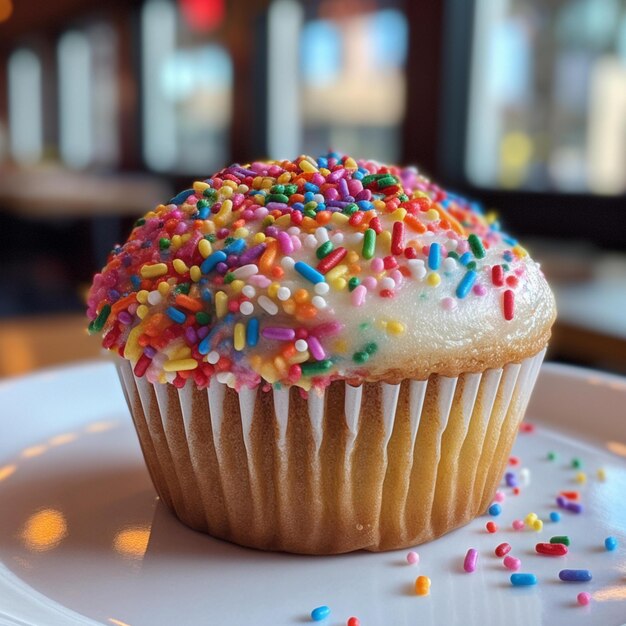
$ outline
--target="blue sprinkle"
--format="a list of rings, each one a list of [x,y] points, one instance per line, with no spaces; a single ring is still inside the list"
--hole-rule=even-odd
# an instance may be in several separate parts
[[[198,212],[198,219],[202,219],[203,220],[207,219],[208,215],[209,215],[210,209],[207,205],[206,207],[202,207]]]
[[[517,245],[518,241],[518,240],[509,236],[503,236],[503,240],[508,244],[512,246],[513,246]]]
[[[305,192],[311,192],[315,193],[319,191],[319,186],[309,182],[308,182],[304,184],[304,188]],[[305,195],[305,200],[306,198],[306,193]]]
[[[469,262],[473,260],[473,256],[471,252],[468,251],[463,254],[459,259],[459,263],[463,265],[467,265]]]
[[[320,606],[314,609],[311,613],[311,617],[313,621],[321,621],[325,619],[329,616],[331,611],[329,607],[324,605],[325,606]]]
[[[317,160],[317,164],[319,168],[327,168],[328,164],[328,159],[323,157],[319,157]]]
[[[352,174],[352,178],[357,180],[361,180],[364,178],[365,174],[359,170],[357,170]]]
[[[165,313],[175,322],[179,324],[183,324],[186,320],[186,314],[174,307],[171,306],[166,309]]]
[[[141,284],[141,279],[136,275],[134,274],[129,277],[134,288],[138,290],[140,288]]]
[[[470,291],[477,277],[477,272],[471,270],[466,273],[457,287],[456,292],[457,297],[461,299],[466,297]]]
[[[494,503],[492,504],[491,504],[488,510],[489,514],[492,516],[499,516],[502,510],[501,505],[498,503]]]
[[[604,544],[607,551],[615,551],[618,546],[618,542],[616,538],[612,536],[608,536],[605,540]]]
[[[190,195],[194,194],[194,189],[188,189],[183,191],[182,191],[171,199],[169,200],[168,204],[174,204],[179,205],[183,203]]]
[[[223,262],[227,260],[227,255],[224,251],[216,251],[209,255],[202,263],[200,267],[203,274],[207,274],[213,270],[217,265],[218,263]]]
[[[298,202],[291,205],[293,209],[300,211],[303,211],[304,209],[304,204],[300,202]]]
[[[551,521],[557,523],[555,522],[559,522],[561,519],[561,515],[560,513],[556,511],[552,511],[549,516]]]
[[[316,211],[322,211],[326,209],[326,204],[324,203],[318,203],[317,208],[316,206]]]
[[[304,195],[304,202],[306,203],[310,202],[314,200],[314,196],[315,194],[311,191],[307,191]]]
[[[508,250],[503,253],[503,257],[505,261],[510,262],[512,261],[513,257],[512,253]]]
[[[326,282],[324,276],[319,272],[315,269],[309,265],[301,261],[297,261],[294,266],[294,269],[306,279],[315,284],[322,282]]]
[[[209,353],[210,349],[210,343],[211,335],[209,334],[199,343],[198,347],[198,351],[200,354],[205,355]]]
[[[450,200],[448,199],[444,199],[440,201],[440,205],[444,208],[447,208],[450,204]]]
[[[531,573],[516,573],[511,575],[510,579],[512,586],[526,586],[533,585],[537,584],[537,579],[535,575]]]
[[[361,200],[356,203],[357,205],[361,210],[366,211],[373,209],[374,205],[370,202],[366,200]]]
[[[259,320],[256,318],[251,318],[248,323],[246,330],[246,342],[250,347],[254,347],[257,345],[259,336]]]
[[[246,248],[246,243],[244,239],[237,239],[231,243],[222,250],[226,255],[235,254],[239,254]]]
[[[436,270],[440,267],[441,261],[441,248],[440,244],[435,242],[430,245],[428,261],[429,266],[431,270]]]
[[[201,292],[201,299],[205,302],[210,303],[212,300],[212,294],[210,290],[208,289],[203,289]]]
[[[559,572],[559,579],[566,582],[587,582],[592,580],[592,575],[589,570],[581,569],[564,569]]]

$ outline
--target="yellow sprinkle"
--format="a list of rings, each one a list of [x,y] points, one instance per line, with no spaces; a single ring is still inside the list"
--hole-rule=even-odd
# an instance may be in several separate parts
[[[276,298],[278,289],[281,287],[281,284],[277,282],[272,282],[267,289],[267,293],[270,298]]]
[[[162,296],[166,296],[169,292],[171,288],[170,284],[164,281],[163,281],[159,283],[157,288],[159,292]]]
[[[330,174],[330,170],[326,169],[328,168],[320,168],[320,172],[323,176],[327,176]]]
[[[530,527],[532,527],[538,518],[537,514],[533,513],[529,513],[525,518],[525,524]]]
[[[228,218],[232,211],[232,201],[226,198],[222,203],[219,212],[215,215],[214,221],[219,227],[224,226]]]
[[[144,319],[148,314],[149,312],[149,308],[146,304],[142,304],[137,307],[136,313],[137,315],[140,319]]]
[[[185,263],[180,259],[174,259],[172,263],[174,268],[178,274],[184,274],[189,271],[189,269]]]
[[[377,246],[380,246],[385,253],[390,251],[392,236],[390,231],[384,230],[377,238]]]
[[[587,476],[585,472],[578,472],[575,478],[578,483],[582,484],[586,483],[587,480]]]
[[[427,282],[429,285],[434,287],[440,284],[441,280],[439,274],[435,272],[432,272],[428,274],[427,278]]]
[[[241,184],[237,187],[236,192],[241,194],[245,194],[249,192],[249,190],[248,186],[244,184]]]
[[[534,530],[537,532],[539,532],[543,530],[543,521],[540,519],[536,519],[533,523],[532,525]]]
[[[493,211],[489,211],[485,216],[485,221],[490,225],[497,221],[498,217],[498,216],[497,212]]]
[[[394,220],[395,221],[403,221],[406,216],[407,212],[405,208],[399,207],[394,211],[390,214],[390,218]]]
[[[201,275],[202,276],[200,267],[196,265],[195,265],[190,268],[190,275],[192,282],[197,282],[201,279]]]
[[[343,278],[340,277],[330,281],[329,282],[332,288],[336,291],[340,291],[344,290],[347,286],[347,281]]]
[[[351,250],[347,253],[346,258],[346,262],[349,264],[355,263],[360,259],[359,255],[356,251],[352,250]]]
[[[265,188],[270,188],[272,187],[274,183],[274,179],[270,177],[264,177],[262,183],[262,187]]]
[[[384,211],[386,206],[384,201],[382,200],[374,200],[372,204],[373,204],[374,208],[379,212],[383,212]]]
[[[224,317],[226,314],[228,309],[227,305],[228,301],[228,295],[223,291],[218,291],[215,295],[215,305],[217,317],[220,318]]]
[[[274,221],[275,225],[282,227],[287,227],[291,222],[291,218],[290,214],[285,214]]]
[[[315,173],[319,171],[317,167],[316,167],[306,159],[302,159],[299,163],[299,165],[300,169],[304,172],[311,173]]]
[[[137,292],[136,297],[137,301],[141,304],[146,304],[148,300],[149,291],[145,290],[141,290]]]
[[[289,358],[289,364],[299,364],[305,362],[309,359],[310,355],[308,349],[303,352],[297,352]]]
[[[386,329],[388,333],[395,335],[402,335],[405,331],[405,325],[400,322],[393,320],[387,322],[387,326]]]
[[[215,232],[215,223],[211,220],[203,220],[202,223],[202,227],[201,229],[204,234],[211,234]]]
[[[439,219],[439,212],[435,209],[430,209],[426,212],[425,212],[424,216],[427,220],[432,221]]]
[[[288,364],[283,357],[279,355],[274,358],[274,365],[279,375],[279,377],[283,377],[287,375],[288,371]]]
[[[139,345],[138,341],[139,337],[143,334],[144,326],[143,324],[139,324],[131,330],[127,338],[124,350],[124,357],[134,362],[138,360],[143,351],[143,347]]]
[[[597,471],[597,478],[601,481],[605,481],[607,476],[606,477],[606,473],[605,469],[601,468],[600,467]]]
[[[253,236],[252,240],[254,244],[258,244],[264,242],[266,238],[266,235],[262,232],[258,232]]]
[[[236,294],[240,293],[244,286],[245,286],[245,282],[243,280],[237,279],[233,280],[230,284],[232,291]]]
[[[326,273],[326,278],[327,282],[332,283],[336,279],[344,275],[348,270],[348,266],[344,264],[339,264]]]
[[[223,180],[222,187],[223,190],[226,187],[233,189],[233,190],[237,188],[238,184],[238,183],[229,179]]]
[[[166,263],[159,263],[152,265],[145,265],[141,268],[140,273],[143,278],[153,278],[161,276],[167,273],[168,269]]]
[[[212,252],[212,246],[210,241],[202,237],[198,243],[198,250],[203,258],[207,258]]]
[[[171,239],[170,250],[175,251],[180,247],[182,242],[181,237],[180,235],[176,234],[174,235],[173,235]]]
[[[254,371],[259,372],[262,364],[262,358],[258,355],[251,355],[248,357],[248,361],[250,365],[250,366]]]
[[[228,199],[233,196],[234,190],[229,186],[224,186],[219,190],[220,198],[224,200]]]
[[[184,345],[171,351],[168,355],[170,360],[178,360],[185,359],[191,357],[191,350],[188,346]]]
[[[187,233],[183,235],[181,235],[181,244],[183,244],[187,242],[191,237],[191,233]]]
[[[293,298],[289,298],[289,299],[283,302],[282,305],[284,311],[289,315],[293,315],[295,312],[296,308],[296,304],[294,299]]]
[[[209,184],[205,182],[201,181],[195,181],[192,186],[196,195],[202,197],[204,191],[209,188]]]
[[[334,342],[333,347],[334,351],[338,353],[346,353],[348,348],[347,341],[343,339],[339,339]]]
[[[245,339],[245,327],[243,323],[240,322],[235,324],[234,329],[234,348],[236,351],[240,351],[244,349],[246,344]]]
[[[521,246],[519,245],[515,245],[512,250],[515,255],[521,258],[525,258],[528,254],[526,250]]]
[[[191,358],[187,359],[171,360],[165,362],[162,367],[165,372],[172,372],[192,370],[198,368],[198,362],[194,359]]]
[[[253,179],[252,183],[252,187],[257,190],[261,188],[262,180],[263,180],[261,176],[257,176]]]
[[[331,217],[331,222],[339,226],[344,225],[349,221],[349,216],[342,213],[336,212],[334,212]]]
[[[358,167],[357,163],[355,162],[353,158],[349,157],[345,160],[344,166],[345,168],[352,169],[357,169]]]
[[[236,229],[234,233],[233,234],[234,237],[238,239],[242,239],[248,237],[249,233],[248,229],[244,227],[239,227],[241,228]]]
[[[284,184],[290,182],[290,181],[292,177],[290,172],[283,172],[277,179],[277,183],[280,184]]]
[[[279,378],[276,370],[274,366],[271,362],[266,362],[261,366],[260,371],[261,376],[269,383],[272,384],[278,381]]]

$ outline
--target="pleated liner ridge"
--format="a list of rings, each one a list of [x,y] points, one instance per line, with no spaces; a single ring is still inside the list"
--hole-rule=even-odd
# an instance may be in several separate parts
[[[161,499],[188,526],[216,537],[254,548],[312,554],[333,554],[362,549],[377,551],[413,546],[439,536],[472,520],[487,509],[501,478],[546,350],[520,363],[452,378],[434,375],[425,381],[406,380],[399,384],[369,383],[354,387],[337,380],[322,393],[310,392],[305,400],[297,389],[249,390],[237,392],[214,380],[208,390],[198,390],[190,380],[182,390],[135,377],[128,362],[120,361],[118,370],[151,478]]]

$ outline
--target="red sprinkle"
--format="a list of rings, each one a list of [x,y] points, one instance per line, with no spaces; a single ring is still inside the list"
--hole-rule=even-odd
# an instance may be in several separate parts
[[[325,274],[340,263],[347,254],[347,249],[343,247],[339,247],[333,250],[318,263],[317,269],[320,273]]]
[[[503,302],[504,316],[507,321],[513,320],[514,314],[514,292],[508,288],[503,295]]]
[[[492,268],[492,283],[496,286],[503,286],[504,282],[504,276],[503,269],[501,265],[494,265]]]
[[[381,234],[382,230],[382,228],[379,217],[377,216],[373,218],[372,218],[369,223],[369,227],[373,229],[376,233],[377,235]]]
[[[577,491],[562,491],[561,490],[560,495],[570,500],[575,501],[579,501],[580,499],[580,493]]]
[[[406,247],[404,251],[404,256],[408,259],[413,259],[417,258],[417,250],[413,247]]]
[[[516,456],[511,456],[509,459],[509,464],[513,466],[515,466],[519,465],[520,461],[520,459]]]
[[[394,269],[398,267],[398,263],[395,257],[394,257],[390,255],[383,258],[384,268],[388,270],[390,269]]]
[[[563,556],[568,553],[568,549],[565,544],[557,543],[538,543],[535,547],[536,552],[543,555],[550,556]]]
[[[496,532],[497,532],[498,528],[497,524],[494,521],[490,521],[486,523],[486,531],[492,534]]]
[[[360,620],[356,617],[350,617],[347,622],[347,626],[360,626]]]
[[[529,434],[534,432],[535,428],[534,424],[526,422],[522,422],[519,427],[520,432]]]
[[[382,297],[388,298],[392,298],[395,296],[395,292],[391,290],[387,289],[382,289],[384,290],[381,290],[379,295]]]
[[[404,237],[405,229],[403,221],[397,221],[393,223],[392,235],[391,248],[391,252],[396,255],[402,254],[404,247]]]
[[[511,551],[511,545],[505,542],[500,544],[495,548],[495,555],[499,557],[503,557]]]

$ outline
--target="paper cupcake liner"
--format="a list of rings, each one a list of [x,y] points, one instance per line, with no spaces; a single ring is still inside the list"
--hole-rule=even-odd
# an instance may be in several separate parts
[[[168,384],[153,384],[134,375],[128,361],[118,362],[118,369],[149,472],[159,496],[186,525],[220,538],[256,548],[314,554],[330,554],[362,549],[377,551],[412,546],[432,539],[470,521],[487,508],[498,486],[546,350],[520,363],[478,373],[465,373],[455,378],[433,375],[426,381],[406,380],[399,384],[368,383],[355,387],[337,380],[322,392],[310,391],[306,400],[298,389],[242,389],[239,393],[214,379],[207,390],[198,390],[191,380],[180,390]]]

